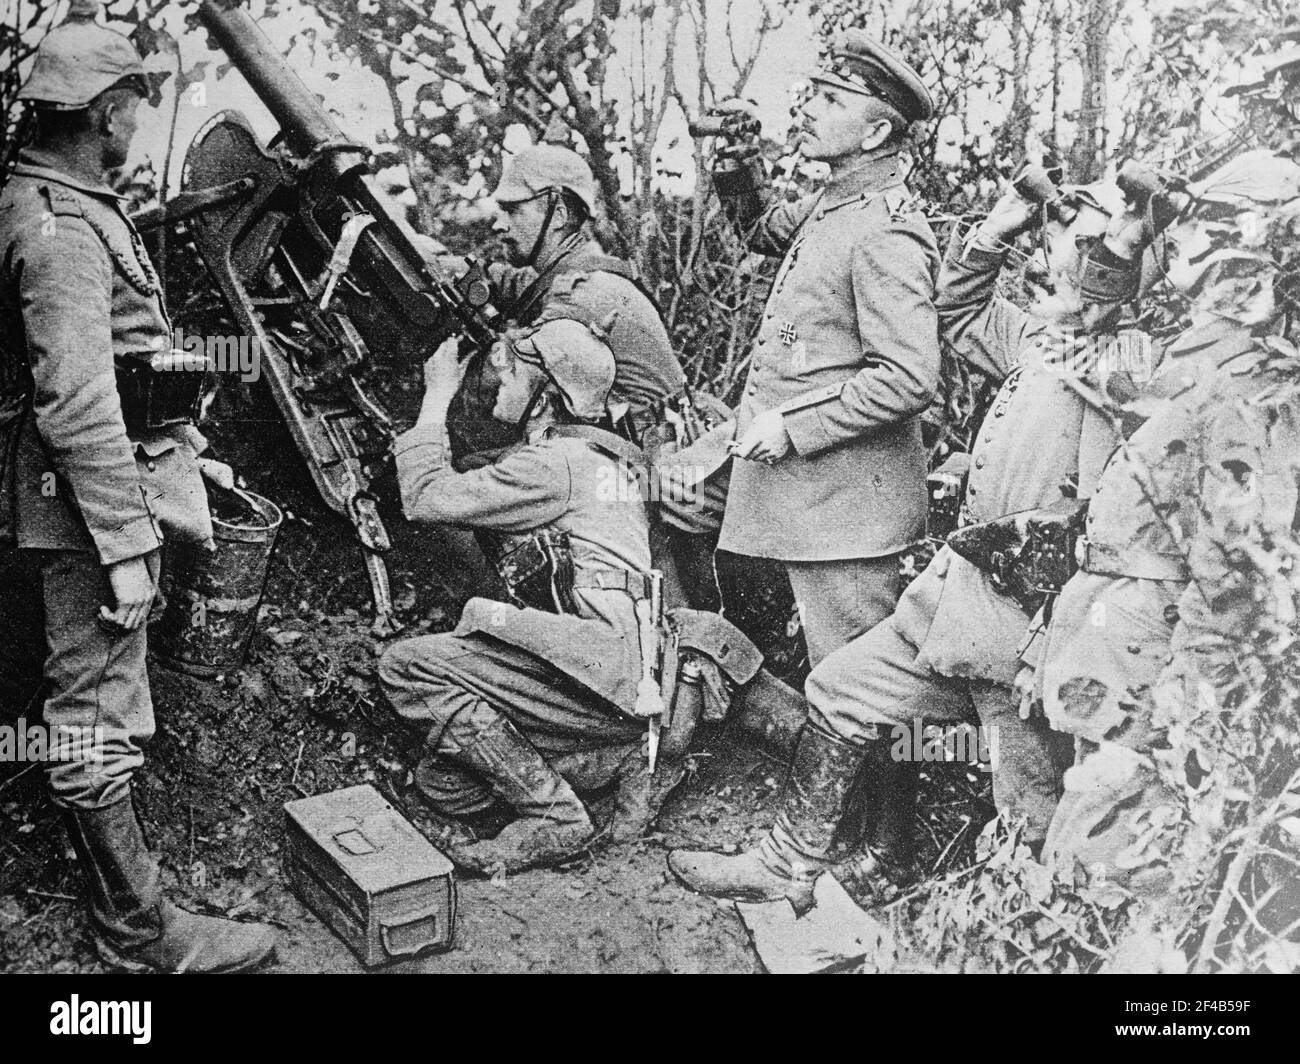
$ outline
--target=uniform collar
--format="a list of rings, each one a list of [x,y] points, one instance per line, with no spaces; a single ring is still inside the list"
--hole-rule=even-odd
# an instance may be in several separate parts
[[[115,192],[102,182],[98,184],[90,184],[68,174],[59,168],[57,159],[51,154],[31,147],[20,150],[19,160],[14,170],[15,174],[51,181],[69,188],[99,197],[105,197],[124,202],[127,198]]]
[[[868,159],[835,177],[827,185],[823,194],[823,207],[835,207],[888,187],[902,183],[904,175],[900,155],[894,154]]]

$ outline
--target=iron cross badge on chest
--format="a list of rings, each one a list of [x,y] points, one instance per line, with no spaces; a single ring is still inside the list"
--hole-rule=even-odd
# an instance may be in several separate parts
[[[787,321],[781,325],[778,335],[783,346],[790,348],[792,367],[798,371],[807,367],[807,347],[804,341],[798,338],[798,330],[794,323]]]

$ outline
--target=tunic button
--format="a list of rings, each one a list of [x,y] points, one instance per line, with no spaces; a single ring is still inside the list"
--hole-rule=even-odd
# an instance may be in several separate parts
[[[985,464],[985,458],[981,455],[976,459],[975,464],[975,469],[982,469]]]
[[[152,472],[156,471],[156,462],[152,461],[147,461],[147,467],[148,471]]]

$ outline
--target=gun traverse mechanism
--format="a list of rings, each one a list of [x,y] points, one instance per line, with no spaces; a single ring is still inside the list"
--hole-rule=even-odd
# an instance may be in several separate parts
[[[381,204],[372,186],[368,149],[349,140],[245,11],[226,0],[203,0],[197,17],[280,125],[280,135],[263,147],[242,113],[223,110],[198,132],[186,155],[180,196],[140,220],[150,226],[184,219],[200,255],[242,330],[258,341],[263,375],[325,502],[353,524],[363,552],[375,606],[374,632],[388,635],[398,630],[383,556],[391,544],[372,495],[370,467],[385,458],[395,433],[390,417],[366,387],[374,350],[422,359],[448,336],[459,335],[473,348],[485,348],[493,341],[487,286],[475,270],[456,280],[435,274]]]

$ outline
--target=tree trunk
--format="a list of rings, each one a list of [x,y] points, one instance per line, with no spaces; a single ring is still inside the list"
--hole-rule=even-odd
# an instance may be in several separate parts
[[[1082,62],[1082,92],[1078,117],[1078,127],[1070,157],[1070,177],[1073,182],[1086,183],[1095,180],[1101,173],[1106,145],[1107,80],[1109,65],[1109,33],[1115,18],[1118,0],[1085,0],[1085,10],[1083,15],[1084,51]]]

